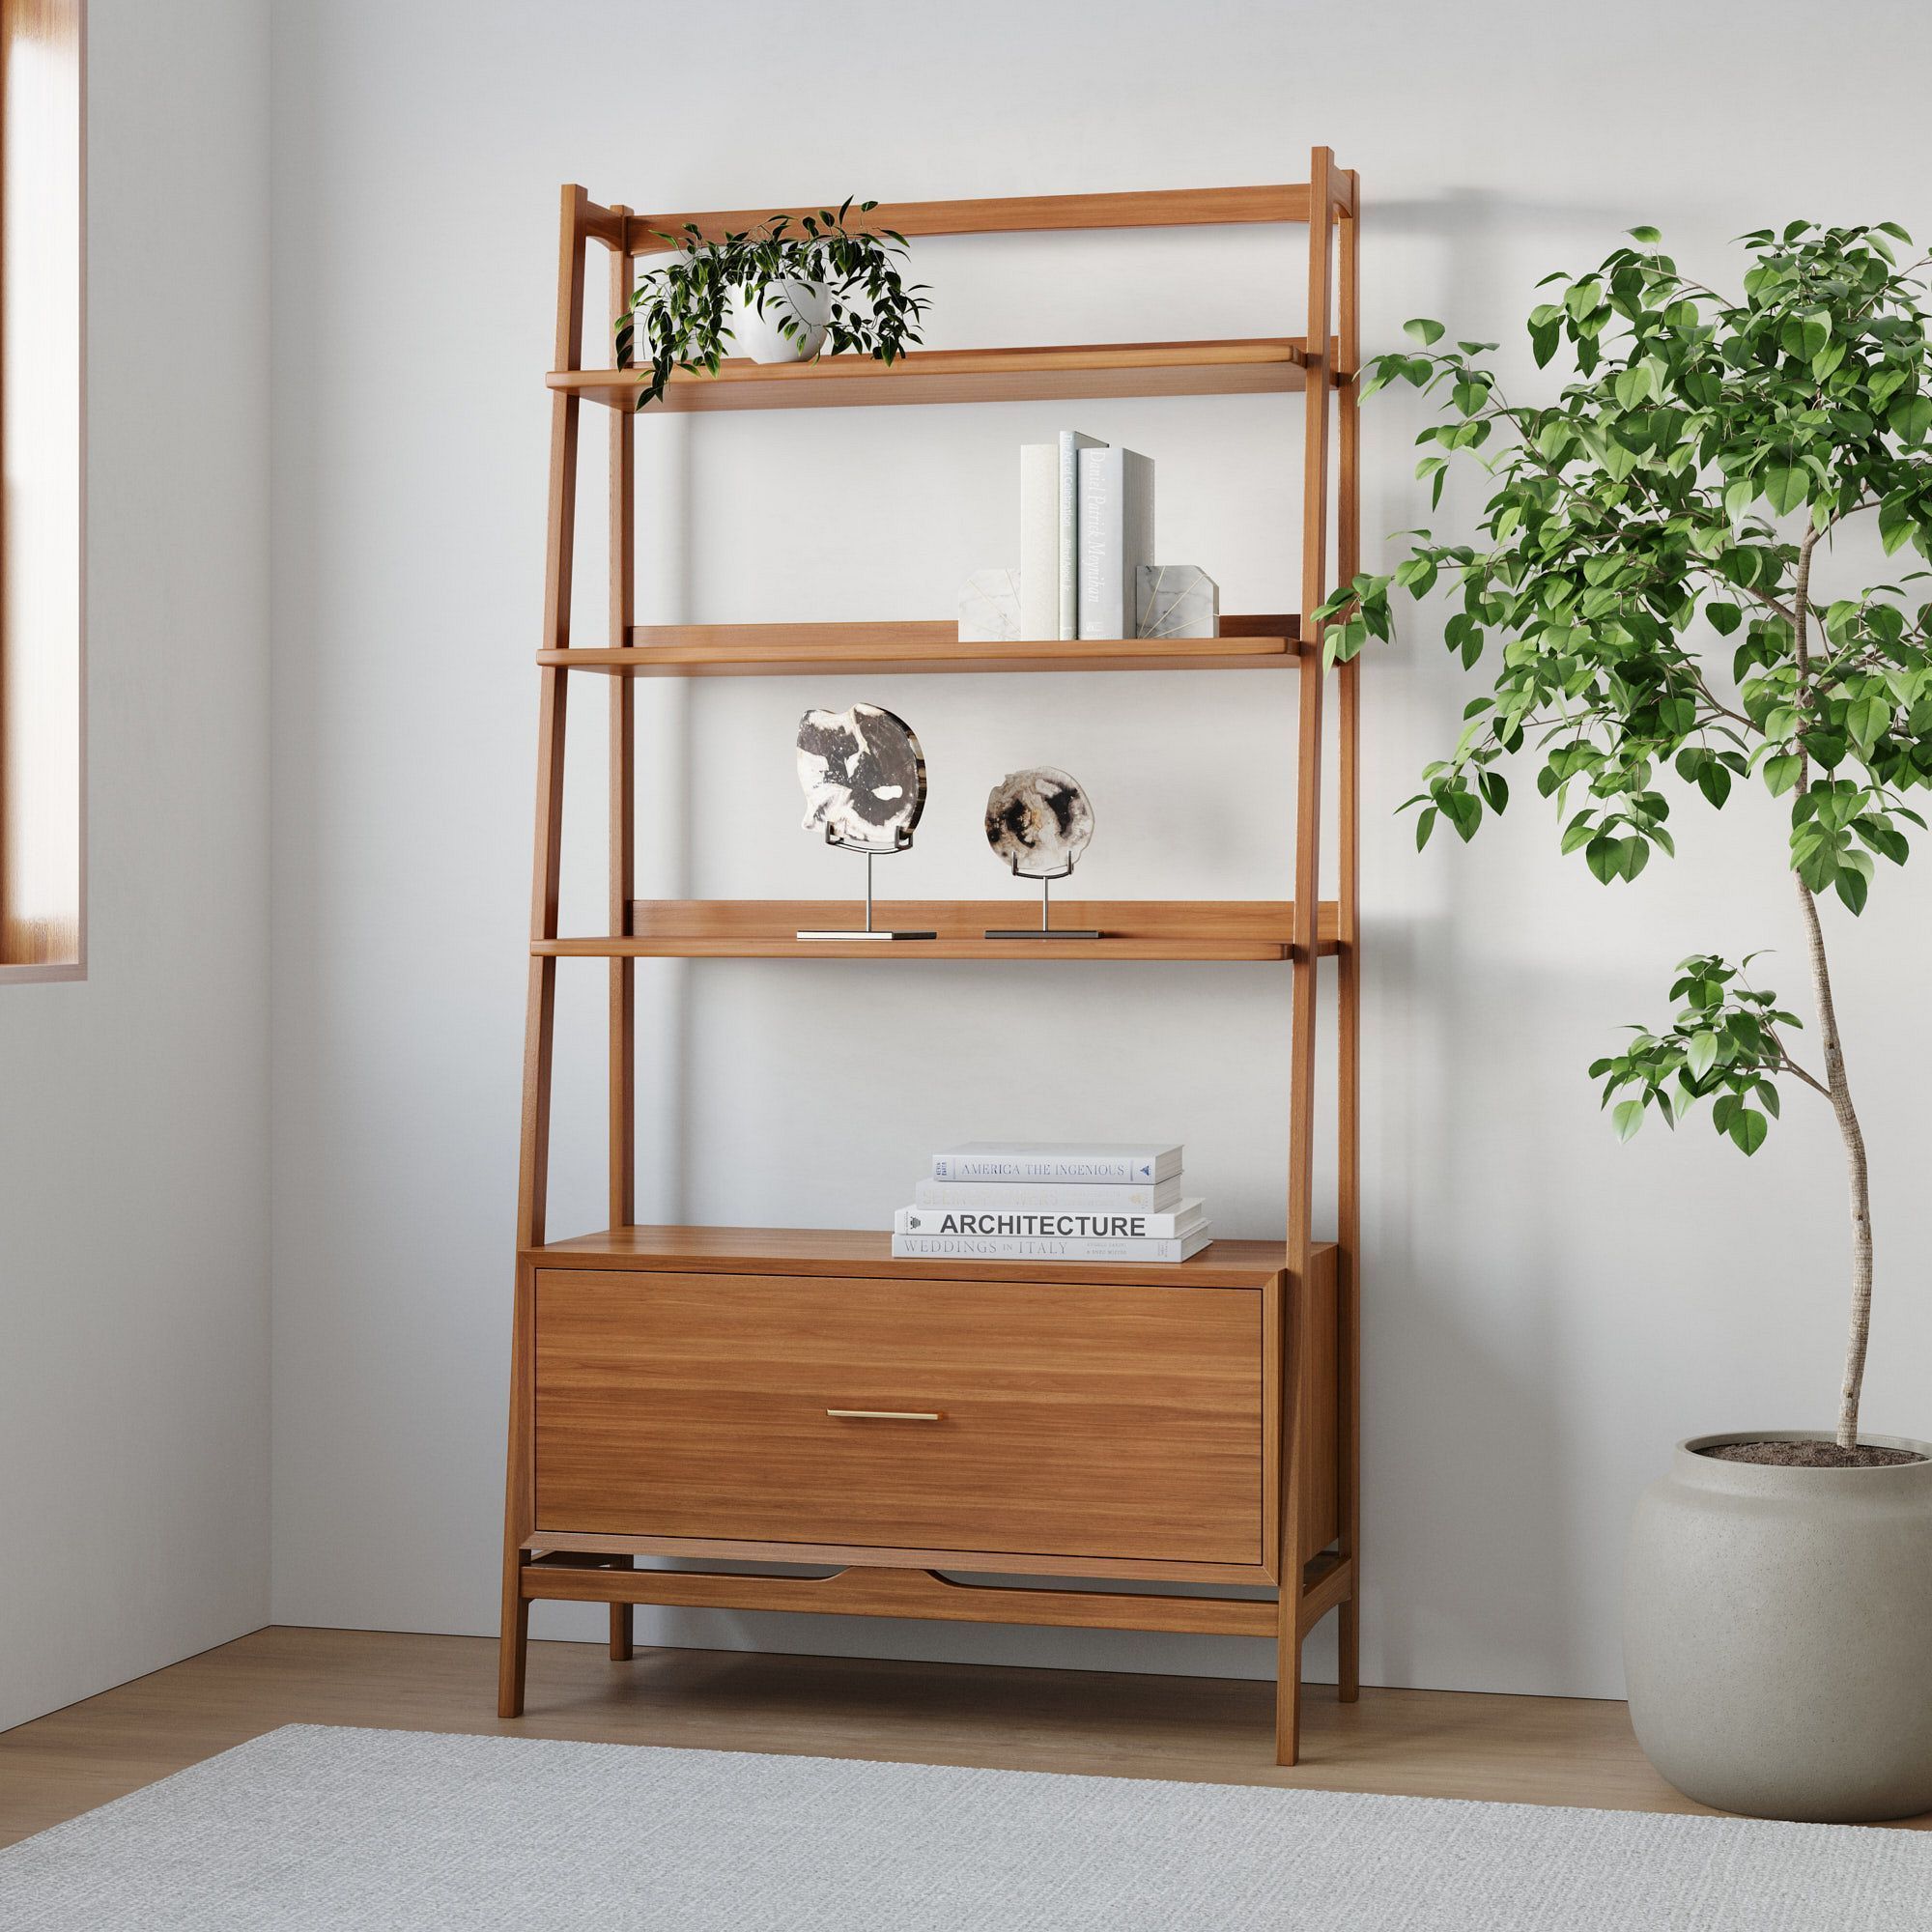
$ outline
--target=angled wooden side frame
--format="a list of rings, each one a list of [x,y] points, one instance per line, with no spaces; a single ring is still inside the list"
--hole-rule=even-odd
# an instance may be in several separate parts
[[[1330,547],[1344,581],[1358,567],[1358,179],[1316,148],[1306,183],[1251,187],[884,205],[869,218],[912,237],[1223,223],[1305,226],[1307,305],[1297,333],[1248,342],[1127,344],[915,355],[894,370],[838,359],[774,370],[728,362],[719,378],[680,378],[665,409],[785,408],[1133,394],[1280,393],[1300,433],[1299,611],[1226,621],[1221,640],[1151,646],[1140,639],[961,646],[949,623],[639,625],[634,620],[636,376],[584,365],[583,317],[591,243],[607,251],[609,315],[622,313],[639,265],[687,223],[708,236],[753,225],[770,210],[647,214],[562,190],[543,625],[538,654],[539,729],[502,1590],[499,1709],[522,1712],[529,1603],[547,1599],[608,1604],[611,1658],[631,1656],[633,1606],[654,1604],[1264,1635],[1277,1644],[1276,1756],[1293,1764],[1299,1748],[1301,1639],[1330,1610],[1339,1612],[1340,1695],[1354,1698],[1359,1681],[1359,1157],[1358,669],[1324,674],[1317,611],[1328,590]],[[1292,1017],[1285,1242],[1220,1241],[1179,1267],[893,1261],[886,1235],[636,1226],[636,961],[653,957],[833,957],[794,940],[806,902],[638,900],[635,872],[636,685],[639,676],[752,676],[862,668],[936,673],[1276,668],[1297,681],[1296,827],[1287,896],[1271,903],[1139,902],[1108,908],[1111,958],[1240,961],[1286,976]],[[971,1321],[1018,1282],[1046,1321],[1108,1306],[1077,1297],[1198,1290],[1157,1310],[1196,1309],[1202,1377],[1227,1373],[1219,1337],[1253,1335],[1257,1520],[1226,1548],[1133,1554],[1033,1548],[988,1530],[977,1543],[860,1534],[784,1539],[541,1521],[557,1486],[539,1477],[540,1311],[567,1293],[580,1335],[659,1307],[746,1302],[785,1282],[836,1313],[846,1301],[877,1321],[882,1290]],[[608,982],[608,1229],[561,1240],[547,1237],[552,1077],[559,959],[602,958]],[[603,672],[610,753],[608,932],[571,937],[558,929],[565,742],[573,672]],[[585,401],[609,405],[609,596],[604,636],[579,643],[570,625],[581,412]],[[1332,1239],[1316,1239],[1317,1000],[1324,961],[1333,961],[1338,1000]],[[970,901],[919,906],[943,938],[919,957],[1050,959],[1066,949],[983,941],[986,908]],[[822,1411],[860,1429],[940,1423],[943,1404],[868,1398]],[[1323,899],[1324,748],[1334,740],[1337,877]],[[788,1574],[638,1566],[662,1558],[792,1565]],[[1077,1587],[1080,1577],[1137,1578],[1159,1593],[1125,1595]],[[1194,1448],[1210,1473],[1224,1448],[1211,1412]],[[1187,1585],[1261,1585],[1248,1598],[1189,1594]],[[892,971],[911,951],[844,949]],[[963,1576],[1058,1578],[1051,1586],[965,1582]],[[1014,1405],[985,1428],[1038,1426]],[[609,1368],[587,1356],[569,1365],[582,1385]]]

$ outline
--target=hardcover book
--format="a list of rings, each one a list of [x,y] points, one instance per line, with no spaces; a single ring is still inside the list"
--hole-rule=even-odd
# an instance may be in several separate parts
[[[962,1144],[933,1155],[932,1179],[952,1181],[1045,1181],[1082,1184],[1097,1182],[1153,1183],[1180,1175],[1183,1150],[1181,1144],[1018,1142],[981,1141]]]
[[[891,1251],[895,1259],[958,1259],[1120,1263],[1178,1263],[1189,1259],[1208,1245],[1212,1236],[1206,1227],[1187,1236],[1163,1239],[1081,1239],[894,1234]]]
[[[1152,461],[1132,450],[1105,446],[1079,452],[1078,635],[1084,639],[1125,639],[1137,635],[1138,572],[1152,560],[1154,544],[1154,472]]]
[[[1059,477],[1058,524],[1058,602],[1057,628],[1053,635],[1061,640],[1078,639],[1078,523],[1079,451],[1106,446],[1099,440],[1072,430],[1062,430],[1058,435]]]
[[[952,1207],[1031,1210],[1071,1209],[1084,1212],[1116,1211],[1150,1213],[1172,1211],[1180,1199],[1181,1179],[1178,1176],[1156,1182],[1104,1182],[952,1181],[923,1179],[916,1182],[914,1202],[922,1209]]]
[[[1020,596],[1021,600],[1021,637],[1029,640],[1049,640],[1059,638],[1060,464],[1057,442],[1022,445],[1021,451]]]
[[[1187,1198],[1172,1212],[1151,1213],[1100,1208],[1033,1210],[968,1207],[922,1208],[916,1206],[895,1210],[895,1233],[909,1235],[944,1235],[1105,1239],[1173,1238],[1189,1235],[1208,1225],[1204,1202],[1199,1198]]]

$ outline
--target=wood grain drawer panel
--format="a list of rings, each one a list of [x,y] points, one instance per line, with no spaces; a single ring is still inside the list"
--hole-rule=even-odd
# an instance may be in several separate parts
[[[1249,1564],[1262,1558],[1264,1300],[1257,1291],[539,1270],[536,1320],[536,1522],[539,1529]],[[941,1422],[838,1420],[832,1408],[941,1412]]]

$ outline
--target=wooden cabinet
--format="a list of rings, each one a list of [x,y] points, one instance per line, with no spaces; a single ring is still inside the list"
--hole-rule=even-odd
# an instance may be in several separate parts
[[[526,1252],[518,1290],[507,1517],[520,1624],[535,1599],[611,1604],[613,1657],[630,1654],[630,1606],[639,1603],[1241,1634],[1293,1639],[1344,1598],[1350,1575],[1335,1544],[1346,1519],[1339,1430],[1345,1376],[1335,1247],[1318,1243],[1299,1281],[1277,1244],[1223,1241],[1179,1268],[894,1261],[883,1234],[628,1226]],[[830,1577],[691,1568],[704,1558],[831,1568]],[[1163,1584],[1263,1585],[1268,1598],[1164,1594]],[[1138,1579],[1135,1593],[1079,1591],[1081,1577]],[[688,1559],[674,1569],[634,1567],[659,1555]]]
[[[1258,1291],[1036,1283],[540,1270],[535,1287],[535,1517],[538,1535],[572,1531],[1260,1566],[1264,1563],[1264,1293]]]

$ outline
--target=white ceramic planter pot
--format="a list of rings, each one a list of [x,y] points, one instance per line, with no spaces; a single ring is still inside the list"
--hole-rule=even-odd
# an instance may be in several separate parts
[[[1872,1822],[1932,1810],[1932,1462],[1842,1471],[1717,1462],[1697,1450],[1742,1440],[1818,1438],[1819,1431],[1704,1435],[1677,1445],[1670,1472],[1644,1492],[1633,1527],[1626,1577],[1625,1645],[1631,1718],[1641,1747],[1661,1774],[1685,1794],[1722,1810],[1805,1822]],[[1932,1444],[1875,1435],[1862,1442],[1932,1455]]]
[[[774,283],[763,294],[763,313],[743,291],[733,291],[731,324],[736,352],[765,365],[810,359],[817,355],[825,342],[831,312],[831,291],[824,283],[790,280]],[[799,332],[787,337],[779,327],[783,321],[796,321]]]

